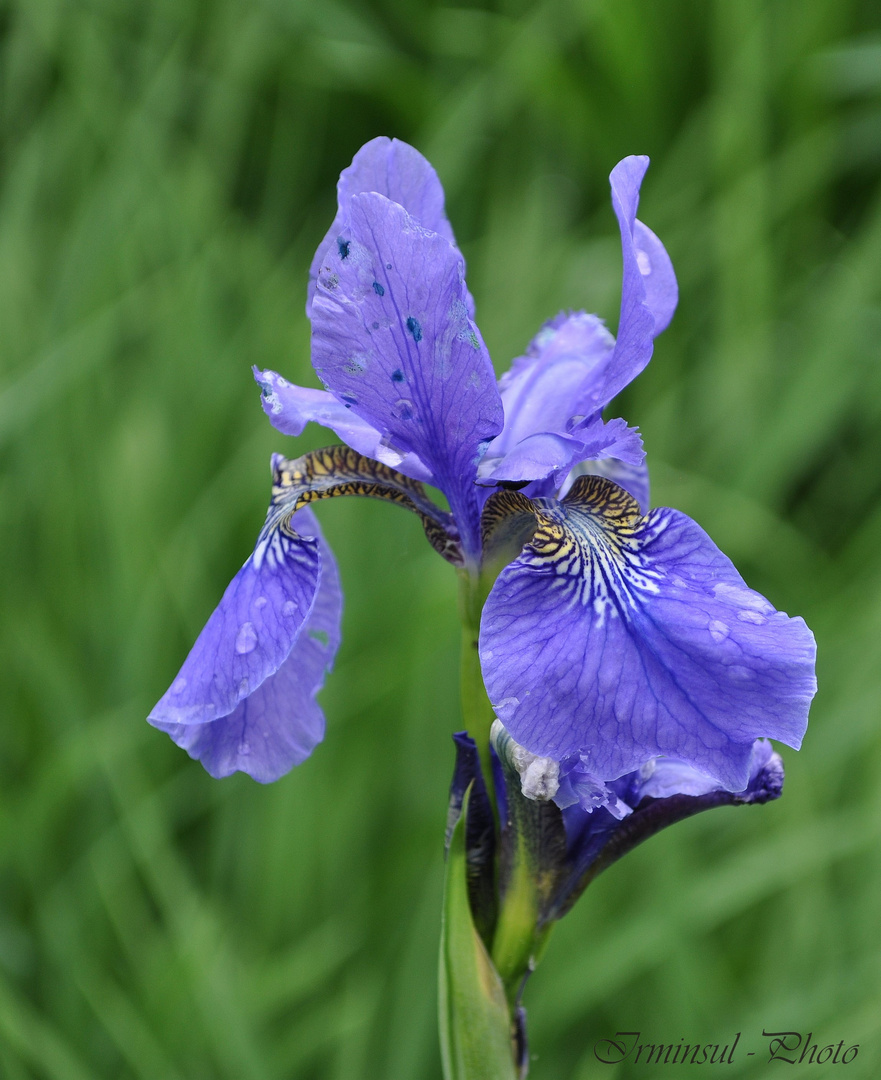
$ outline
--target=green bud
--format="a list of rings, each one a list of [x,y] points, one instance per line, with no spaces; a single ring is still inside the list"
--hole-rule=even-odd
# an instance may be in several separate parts
[[[464,795],[461,814],[451,830],[447,854],[440,956],[439,1007],[441,1049],[445,1080],[520,1080],[521,1075],[515,1062],[517,1029],[512,1019],[503,983],[474,924],[469,897],[465,835],[473,781]]]

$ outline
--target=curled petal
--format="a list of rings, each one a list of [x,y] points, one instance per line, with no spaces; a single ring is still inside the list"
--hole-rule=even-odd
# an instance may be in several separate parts
[[[488,451],[491,456],[500,457],[529,434],[541,431],[570,432],[578,419],[589,422],[647,365],[652,353],[654,338],[669,324],[679,294],[670,259],[657,236],[635,218],[640,186],[648,165],[647,157],[629,157],[620,162],[611,174],[612,201],[621,232],[623,269],[621,306],[617,339],[612,338],[599,318],[581,312],[559,315],[544,326],[525,355],[500,382],[505,409],[505,430]]]
[[[670,323],[678,302],[678,286],[670,258],[659,238],[642,221],[634,220],[633,239],[637,264],[645,291],[645,303],[654,317],[654,337],[663,332]]]
[[[650,762],[640,770],[635,779],[630,800],[634,805],[643,799],[665,799],[676,795],[701,796],[724,790],[715,779],[676,759],[658,758]],[[746,791],[737,793],[741,801],[764,801],[768,798],[778,796],[782,788],[783,771],[781,759],[773,750],[771,743],[765,739],[758,739],[753,745],[750,756],[749,769],[749,780]]]
[[[645,457],[642,441],[637,429],[628,427],[622,419],[603,421],[598,413],[590,421],[576,428],[571,434],[539,433],[526,437],[501,459],[493,460],[488,456],[482,460],[478,469],[478,483],[485,485],[501,483],[523,483],[550,478],[552,491],[559,488],[563,480],[576,464],[586,459],[595,460],[613,456],[635,467],[641,465]]]
[[[330,549],[319,533],[310,510],[303,510],[297,516],[300,527],[314,529],[318,536],[321,559],[320,581],[312,608],[287,657],[275,673],[270,675],[251,693],[242,699],[228,715],[205,723],[174,724],[151,718],[151,723],[167,733],[214,777],[221,778],[241,770],[263,784],[274,781],[307,758],[324,736],[324,717],[315,697],[323,685],[325,672],[331,669],[339,645],[342,599],[337,568]]]
[[[365,144],[356,154],[350,166],[342,172],[338,184],[338,210],[335,219],[318,249],[311,265],[306,314],[309,315],[318,277],[323,264],[341,242],[346,243],[349,220],[349,201],[353,196],[367,192],[375,192],[402,206],[412,218],[424,228],[440,235],[455,247],[455,239],[444,209],[444,192],[437,174],[430,164],[416,149],[400,140],[378,137]],[[468,301],[471,315],[474,311],[469,296]]]
[[[225,717],[279,668],[290,653],[313,608],[321,572],[321,561],[316,524],[311,514],[297,517],[296,524],[311,536],[298,534],[293,523],[284,530],[268,519],[253,552],[227,588],[219,604],[207,622],[172,685],[149,715],[152,724],[203,724]]]
[[[597,317],[581,312],[559,315],[544,326],[523,357],[519,358],[499,383],[505,411],[505,428],[489,446],[480,475],[484,482],[522,480],[542,480],[553,475],[558,482],[579,459],[617,457],[638,466],[640,461],[607,445],[566,460],[560,442],[550,467],[550,438],[578,437],[583,428],[600,423],[599,412],[645,367],[651,357],[654,337],[669,324],[679,295],[672,264],[659,238],[635,218],[640,186],[649,162],[645,157],[629,157],[618,164],[611,174],[612,201],[621,231],[623,268],[621,310],[616,341]]]
[[[600,407],[606,404],[641,372],[651,358],[654,338],[668,325],[678,298],[678,290],[671,262],[659,239],[635,218],[641,183],[649,164],[647,156],[632,156],[622,160],[610,174],[613,206],[618,219],[622,243],[623,272],[620,316],[614,352],[595,388],[596,399]]]
[[[587,756],[592,774],[603,783],[639,768],[649,757],[674,757],[712,777],[728,790],[741,791],[747,786],[753,741],[771,736],[798,748],[806,725],[809,704],[815,690],[813,637],[801,619],[791,619],[747,587],[733,566],[697,524],[675,511],[660,508],[641,519],[636,501],[603,477],[580,477],[563,503],[542,505],[540,526],[520,557],[499,574],[484,610],[479,643],[484,677],[496,714],[517,741],[536,754],[561,759],[574,752]]]
[[[443,491],[460,526],[465,554],[476,556],[479,513],[474,485],[478,461],[502,425],[502,409],[489,356],[466,306],[462,259],[444,238],[420,227],[400,206],[375,193],[351,198],[351,231],[345,245],[330,255],[321,272],[311,314],[313,326],[313,365],[326,386],[402,454],[415,453],[432,474],[432,482]]]
[[[261,371],[254,367],[254,376],[261,388],[263,409],[275,428],[284,434],[294,436],[300,435],[308,422],[315,422],[333,431],[340,439],[357,452],[398,470],[405,475],[421,481],[429,481],[432,475],[416,455],[399,453],[386,444],[381,433],[352,411],[351,406],[344,403],[328,391],[297,386],[271,370]]]

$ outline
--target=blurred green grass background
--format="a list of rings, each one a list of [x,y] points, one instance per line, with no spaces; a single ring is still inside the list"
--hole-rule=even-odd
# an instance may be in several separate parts
[[[336,177],[364,140],[386,133],[414,142],[440,171],[489,348],[502,371],[544,320],[566,306],[597,311],[616,326],[620,257],[606,175],[629,152],[652,155],[639,215],[665,240],[680,278],[680,311],[618,411],[642,428],[653,468],[654,500],[691,513],[777,607],[804,615],[819,639],[821,687],[803,752],[788,752],[786,797],[764,810],[717,810],[654,839],[598,880],[556,932],[528,991],[535,1080],[646,1077],[652,1070],[598,1065],[592,1045],[626,1028],[656,1041],[726,1042],[744,1032],[731,1077],[765,1076],[763,1026],[861,1046],[849,1075],[875,1077],[881,1067],[881,728],[881,365],[881,12],[861,0],[507,0],[451,6],[402,0],[5,0],[0,3],[0,526],[3,539],[0,770],[0,1075],[9,1079],[402,1080],[439,1077],[434,988],[446,795],[458,718],[455,577],[425,544],[417,521],[386,506],[350,499],[319,508],[347,589],[343,648],[323,696],[329,736],[310,761],[270,788],[240,776],[217,783],[144,721],[255,538],[268,499],[270,451],[293,454],[324,443],[319,429],[288,441],[266,423],[248,367],[257,363],[313,386],[303,305],[308,262],[333,213]]]

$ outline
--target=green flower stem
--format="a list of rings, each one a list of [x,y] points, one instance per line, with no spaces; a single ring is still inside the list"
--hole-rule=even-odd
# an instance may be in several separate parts
[[[478,648],[481,610],[492,583],[480,574],[462,570],[460,574],[459,603],[463,631],[460,669],[462,709],[465,729],[477,744],[487,791],[494,791],[489,743],[490,730],[495,717],[486,692],[482,676]],[[491,799],[494,814],[496,813],[495,800]]]

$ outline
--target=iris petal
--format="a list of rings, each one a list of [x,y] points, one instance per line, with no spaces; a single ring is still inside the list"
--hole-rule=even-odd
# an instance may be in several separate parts
[[[150,714],[151,724],[204,724],[228,715],[240,701],[252,694],[268,676],[275,673],[290,653],[315,602],[321,570],[317,526],[311,513],[295,519],[308,535],[300,535],[293,525],[282,530],[272,520],[272,509],[254,551],[227,588],[219,604],[207,622],[172,685]]]
[[[500,380],[499,385],[505,412],[505,428],[488,450],[487,457],[504,457],[522,440],[537,433],[570,431],[572,417],[585,414],[593,402],[582,399],[586,383],[589,388],[592,373],[603,366],[614,349],[614,339],[597,316],[580,312],[572,314],[562,313],[547,323],[532,341],[525,355],[515,360],[510,369]]]
[[[398,205],[375,193],[351,198],[351,233],[345,249],[330,254],[320,275],[311,313],[313,328],[313,365],[326,386],[402,454],[415,453],[432,474],[432,482],[445,493],[461,530],[465,554],[476,557],[478,513],[474,481],[479,459],[502,425],[502,409],[489,356],[466,306],[462,259],[443,237],[425,230]]]
[[[609,458],[634,466],[641,465],[645,457],[641,438],[637,429],[628,427],[621,418],[606,422],[597,414],[590,422],[569,435],[546,432],[531,435],[523,439],[500,461],[482,461],[478,471],[480,484],[525,482],[550,478],[550,490],[557,490],[573,466],[585,459]]]
[[[332,553],[320,533],[310,510],[301,510],[296,517],[299,528],[316,532],[321,558],[320,581],[311,610],[287,657],[275,673],[270,675],[250,694],[241,700],[228,715],[205,723],[174,724],[158,720],[154,711],[150,722],[165,732],[193,758],[201,762],[210,775],[220,778],[241,770],[263,784],[274,781],[307,758],[324,734],[324,716],[315,698],[323,684],[325,672],[331,669],[339,645],[342,599],[337,568]]]
[[[315,422],[331,430],[352,449],[398,470],[411,478],[424,481],[431,480],[430,472],[415,454],[400,454],[387,445],[381,432],[374,428],[328,391],[297,386],[271,370],[261,371],[254,367],[254,375],[262,391],[262,404],[264,411],[276,429],[287,435],[299,436],[308,422]]]
[[[597,407],[603,407],[642,371],[651,358],[654,338],[669,324],[678,299],[678,289],[671,262],[659,239],[645,226],[635,218],[641,184],[650,160],[643,156],[631,156],[618,163],[610,175],[613,207],[618,219],[622,243],[623,272],[620,316],[614,352],[595,388]]]
[[[750,753],[756,737],[774,737],[798,748],[806,725],[809,702],[815,690],[813,637],[801,619],[791,619],[747,587],[733,566],[697,524],[676,511],[660,508],[641,519],[636,501],[603,477],[580,477],[563,503],[539,507],[539,528],[521,555],[498,576],[484,610],[479,644],[485,680],[494,710],[515,739],[534,753],[559,759],[576,752],[587,756],[591,772],[601,781],[616,779],[656,756],[675,757],[711,776],[732,792],[744,789],[749,778]]]
[[[310,312],[318,277],[325,260],[336,251],[341,238],[346,241],[349,222],[349,201],[353,196],[367,192],[376,192],[399,204],[424,228],[442,236],[455,247],[455,237],[444,210],[444,191],[434,168],[416,149],[400,140],[378,137],[365,144],[356,154],[350,166],[342,172],[338,184],[338,212],[328,232],[318,248],[310,269],[307,304],[307,316]],[[469,294],[466,301],[473,316],[473,305]]]
[[[629,157],[618,164],[611,174],[612,201],[621,231],[623,269],[621,306],[617,340],[612,337],[598,317],[581,312],[559,315],[544,326],[523,357],[519,358],[499,383],[505,410],[505,428],[489,447],[481,468],[481,481],[485,483],[553,478],[557,486],[572,466],[587,458],[618,458],[637,466],[642,461],[631,453],[619,454],[612,429],[603,432],[599,413],[645,366],[651,357],[654,337],[669,324],[679,295],[672,264],[659,238],[635,218],[640,186],[649,162],[645,157]],[[577,439],[589,444],[588,435],[610,434],[610,440],[576,448]]]

